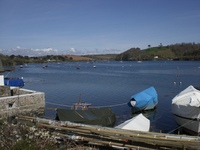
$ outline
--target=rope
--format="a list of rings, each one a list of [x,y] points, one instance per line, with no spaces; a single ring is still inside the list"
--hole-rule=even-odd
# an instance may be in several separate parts
[[[94,108],[109,107],[115,107],[125,105],[128,103],[123,103],[121,104],[110,105],[104,106],[94,106]]]
[[[48,104],[56,105],[60,106],[71,107],[71,105],[57,104],[59,103],[46,102]]]
[[[169,134],[184,126],[194,121],[192,120],[190,121],[189,121],[182,125],[167,133],[169,133]]]
[[[11,73],[9,72],[4,76],[6,77]]]
[[[118,104],[105,106],[97,106],[99,107],[95,106],[93,108],[109,107],[115,107],[125,105],[128,103],[121,103],[123,104]],[[71,107],[71,105],[58,104],[58,103],[47,102],[45,103],[59,106]]]

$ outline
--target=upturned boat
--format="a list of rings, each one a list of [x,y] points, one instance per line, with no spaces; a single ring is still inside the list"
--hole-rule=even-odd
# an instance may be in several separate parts
[[[150,120],[145,117],[141,112],[140,114],[139,114],[132,118],[128,120],[127,120],[124,122],[115,127],[116,128],[128,130],[139,131],[147,131],[145,132],[149,131],[150,127]]]

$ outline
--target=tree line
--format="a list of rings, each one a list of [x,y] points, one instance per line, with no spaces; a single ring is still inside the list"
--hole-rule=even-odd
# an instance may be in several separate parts
[[[11,56],[0,54],[0,59],[2,62],[4,66],[21,65],[31,63],[45,63],[49,61],[61,62],[62,61],[72,61],[72,59],[73,58],[69,57],[62,55],[51,55],[36,57],[32,57],[17,55],[9,55]]]

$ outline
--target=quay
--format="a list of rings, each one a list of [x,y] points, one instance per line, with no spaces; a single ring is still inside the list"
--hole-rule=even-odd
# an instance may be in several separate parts
[[[12,79],[6,78],[4,77],[4,73],[9,70],[4,69],[3,65],[1,59],[0,62],[0,119],[8,117],[15,116],[21,114],[25,114],[33,112],[33,113],[38,112],[38,113],[42,112],[42,108],[44,114],[45,102],[45,96],[44,92],[39,92],[22,88],[24,84],[24,83],[23,79],[15,78],[10,78]]]
[[[45,95],[43,92],[39,92],[25,89],[17,87],[4,86],[0,86],[0,119],[3,118],[20,115],[24,114],[35,113],[37,112],[38,114],[43,113],[44,113],[45,103]]]

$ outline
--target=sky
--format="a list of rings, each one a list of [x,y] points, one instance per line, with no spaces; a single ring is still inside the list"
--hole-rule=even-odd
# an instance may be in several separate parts
[[[191,42],[200,43],[200,0],[0,0],[0,53],[8,55],[20,55],[29,56],[50,55],[71,54],[75,55],[98,54],[116,54],[121,53],[131,48],[137,48],[144,49],[151,45],[151,47],[158,46],[161,42],[163,46],[179,43],[189,43]]]

